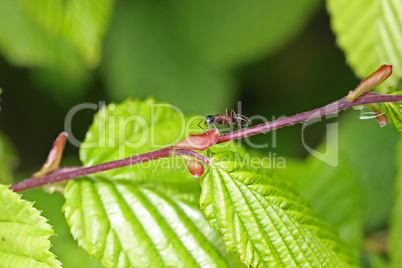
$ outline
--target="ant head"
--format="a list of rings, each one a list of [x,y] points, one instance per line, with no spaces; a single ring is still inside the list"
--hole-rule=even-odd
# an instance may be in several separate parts
[[[205,124],[207,126],[208,126],[214,122],[215,118],[213,115],[208,115],[205,119],[204,125]]]

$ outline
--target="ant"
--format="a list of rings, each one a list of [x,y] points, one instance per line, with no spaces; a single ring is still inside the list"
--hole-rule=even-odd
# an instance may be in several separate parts
[[[247,126],[251,124],[251,121],[246,117],[242,115],[238,114],[235,113],[233,109],[231,109],[230,115],[228,109],[226,109],[226,114],[223,114],[209,115],[203,120],[201,120],[198,124],[199,127],[205,131],[205,129],[201,127],[200,123],[204,121],[204,125],[209,127],[210,129],[211,125],[216,128],[215,124],[223,125],[236,124],[240,126],[240,128],[243,126]]]

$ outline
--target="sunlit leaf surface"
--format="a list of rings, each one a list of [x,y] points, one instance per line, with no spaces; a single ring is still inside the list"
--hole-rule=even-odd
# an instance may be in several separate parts
[[[366,77],[383,64],[388,63],[393,64],[394,73],[385,83],[385,85],[395,85],[402,76],[402,18],[400,15],[402,8],[402,2],[398,0],[383,1],[379,0],[355,0],[351,1],[347,0],[329,0],[327,3],[333,29],[336,35],[338,44],[343,50],[346,56],[347,61],[361,78]],[[382,89],[386,90],[388,86],[383,86]]]
[[[64,206],[65,215],[73,235],[87,252],[97,258],[107,267],[236,267],[241,265],[237,257],[227,252],[217,232],[209,227],[199,208],[198,204],[200,189],[198,180],[192,177],[181,159],[165,158],[159,160],[100,173],[70,181],[65,192],[66,202]],[[171,145],[182,138],[184,127],[188,120],[167,104],[149,99],[143,102],[135,100],[118,105],[112,104],[102,109],[97,115],[81,148],[80,155],[84,165],[92,165],[154,150],[160,147]],[[193,121],[193,125],[199,123],[198,119]]]
[[[61,267],[60,263],[53,254],[49,251],[50,245],[49,237],[54,233],[50,225],[46,223],[47,220],[41,216],[39,211],[32,207],[32,203],[21,199],[19,194],[13,192],[5,185],[0,185],[0,206],[1,210],[0,217],[0,266],[5,267],[31,267],[35,268],[56,267]]]
[[[329,225],[318,219],[317,214],[288,186],[280,180],[272,178],[269,170],[263,169],[257,165],[247,164],[234,153],[218,153],[211,159],[212,163],[210,170],[203,178],[201,182],[202,189],[201,198],[201,209],[211,225],[220,232],[228,250],[239,254],[242,261],[246,264],[255,267],[298,267],[302,266],[317,267],[341,267],[356,266],[358,262],[351,254],[348,249]]]

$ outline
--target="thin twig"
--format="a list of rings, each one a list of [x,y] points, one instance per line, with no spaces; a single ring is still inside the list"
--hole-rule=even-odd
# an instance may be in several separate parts
[[[151,152],[93,166],[89,167],[78,167],[62,168],[40,178],[28,178],[9,187],[15,191],[20,191],[48,184],[71,179],[76,178],[95,173],[149,161],[176,155],[188,155],[196,158],[206,164],[210,164],[208,158],[195,151],[186,149],[178,149],[174,150],[172,146],[166,148]],[[291,125],[330,114],[355,106],[372,103],[391,102],[402,102],[402,95],[382,95],[374,93],[366,93],[350,103],[345,98],[320,108],[299,114],[280,119],[230,133],[220,136],[217,143],[221,143],[242,138],[280,128],[286,126]]]
[[[284,118],[257,125],[256,126],[247,128],[222,135],[218,139],[217,143],[221,143],[246,137],[254,135],[287,126],[306,121],[323,116],[337,112],[351,107],[365,104],[387,102],[402,102],[402,95],[384,95],[373,93],[366,93],[355,100],[351,102],[347,101],[345,97],[340,100],[319,108],[309,111]]]
[[[179,155],[188,155],[198,159],[206,164],[210,164],[208,158],[197,152],[185,149],[179,149],[173,150],[173,147],[168,147],[163,149],[123,159],[100,164],[88,167],[62,168],[47,175],[39,178],[34,177],[28,178],[9,187],[15,191],[20,191],[48,184],[62,181],[80,177],[90,174],[131,165],[137,164],[166,157],[172,156],[172,153]]]

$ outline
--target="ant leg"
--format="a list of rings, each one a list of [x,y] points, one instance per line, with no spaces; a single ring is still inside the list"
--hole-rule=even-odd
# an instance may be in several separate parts
[[[202,127],[201,127],[200,123],[204,121],[205,120],[201,120],[198,124],[198,125],[204,132],[205,133],[206,133],[205,129]]]
[[[243,129],[244,122],[245,123],[248,123],[246,122],[245,121],[244,119],[240,117],[241,118],[238,118],[239,123],[238,121],[238,123],[240,127],[240,129]]]
[[[231,114],[232,120],[234,124],[236,131],[237,129],[237,127],[235,125],[237,124],[239,126],[239,130],[243,129],[241,127],[240,121],[239,123],[239,118],[235,111],[232,108],[231,110]]]
[[[233,109],[231,109],[231,114],[230,115],[233,121],[233,118],[236,118],[237,116],[237,115]]]
[[[248,127],[252,122],[250,120],[246,119],[244,119],[245,122],[245,126]]]
[[[240,125],[239,118],[239,117],[233,109],[231,109],[231,114],[230,114],[233,124],[237,124]]]

